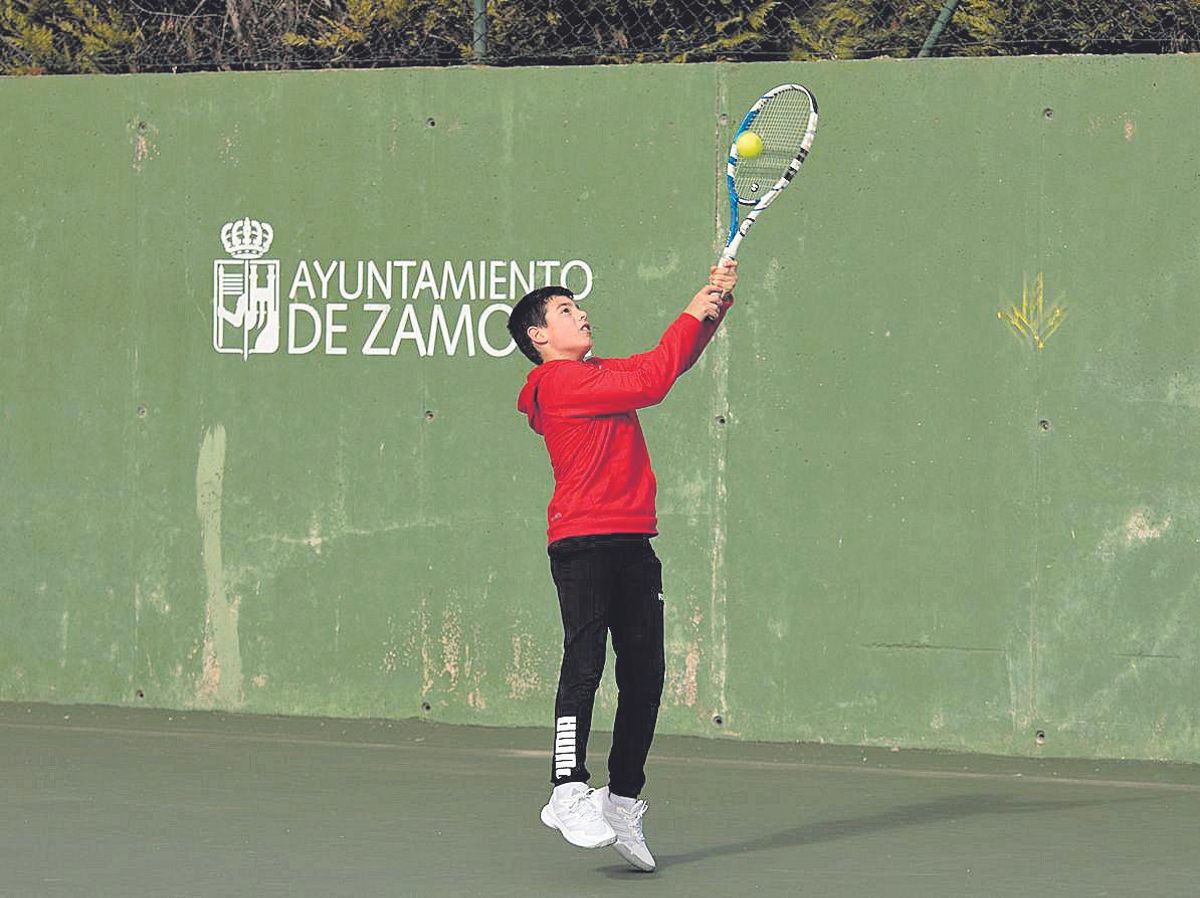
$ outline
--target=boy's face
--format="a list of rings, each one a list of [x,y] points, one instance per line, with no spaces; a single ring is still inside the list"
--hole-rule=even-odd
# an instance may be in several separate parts
[[[592,335],[586,312],[579,308],[573,300],[564,296],[553,296],[546,303],[546,327],[529,327],[529,337],[541,353],[544,362],[559,359],[582,360],[592,346]]]

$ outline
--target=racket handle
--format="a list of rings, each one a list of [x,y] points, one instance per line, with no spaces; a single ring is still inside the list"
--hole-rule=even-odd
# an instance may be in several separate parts
[[[736,257],[736,251],[732,254],[728,253],[728,246],[725,251],[723,251],[717,262],[718,266],[722,265],[727,262],[734,261]],[[722,302],[727,301],[730,295],[728,292],[722,292]],[[709,321],[713,321],[717,320],[715,316],[709,315],[705,316]]]
[[[722,304],[728,301],[732,293],[726,292],[722,292],[721,297]],[[711,314],[705,316],[707,320],[712,321],[716,321],[718,317]]]

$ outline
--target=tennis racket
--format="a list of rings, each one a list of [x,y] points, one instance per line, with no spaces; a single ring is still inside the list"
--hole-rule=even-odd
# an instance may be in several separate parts
[[[818,119],[817,102],[809,90],[799,84],[783,84],[769,90],[755,102],[740,124],[730,148],[727,169],[727,182],[731,209],[728,238],[719,263],[734,259],[743,240],[761,212],[769,206],[791,182],[807,157],[812,146]],[[739,140],[748,131],[761,140],[761,151],[752,157],[738,152]],[[741,207],[752,207],[744,217],[740,217]]]

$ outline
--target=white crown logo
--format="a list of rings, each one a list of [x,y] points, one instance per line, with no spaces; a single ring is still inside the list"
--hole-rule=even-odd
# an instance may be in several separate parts
[[[273,230],[270,225],[247,217],[224,224],[221,233],[221,239],[226,251],[236,259],[251,260],[260,258],[268,251],[273,237]]]

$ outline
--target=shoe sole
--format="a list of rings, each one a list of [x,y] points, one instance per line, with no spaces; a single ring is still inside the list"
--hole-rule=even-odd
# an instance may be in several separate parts
[[[559,832],[567,842],[578,847],[588,849],[605,847],[616,844],[617,839],[615,831],[611,837],[594,843],[578,840],[578,837],[574,837],[564,829],[548,803],[542,810],[540,816],[541,821],[548,827]]]
[[[648,864],[644,861],[638,858],[630,851],[623,846],[620,842],[615,842],[614,847],[618,854],[630,865],[636,869],[643,872],[653,872],[657,866],[653,863]]]

